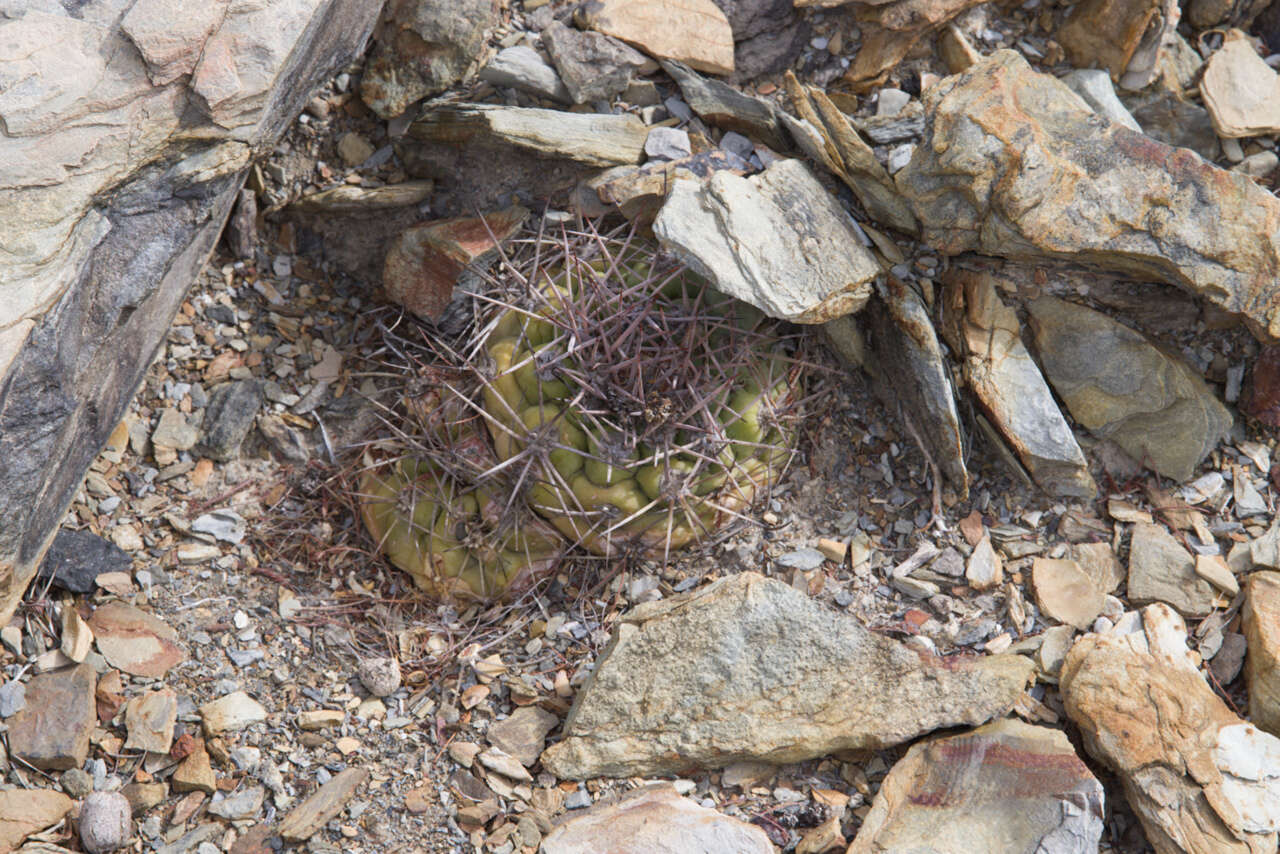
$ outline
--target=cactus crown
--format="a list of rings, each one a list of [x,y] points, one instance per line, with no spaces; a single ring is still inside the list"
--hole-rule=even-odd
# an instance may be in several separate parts
[[[629,552],[656,558],[711,534],[742,514],[757,492],[779,475],[791,457],[799,369],[776,325],[743,303],[722,296],[646,241],[629,234],[588,232],[551,239],[541,235],[519,240],[475,298],[480,308],[471,342],[460,354],[436,342],[442,365],[431,368],[435,386],[405,406],[417,423],[415,443],[390,470],[384,462],[366,479],[364,519],[391,558],[433,592],[488,597],[521,589],[552,568],[569,543],[608,558]],[[388,490],[402,497],[399,503],[387,502]]]

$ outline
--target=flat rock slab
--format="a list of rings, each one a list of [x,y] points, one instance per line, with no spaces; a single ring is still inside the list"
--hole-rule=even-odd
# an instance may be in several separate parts
[[[1280,740],[1237,718],[1201,676],[1186,646],[1185,624],[1166,606],[1156,604],[1144,609],[1141,620],[1122,620],[1111,633],[1085,635],[1069,650],[1059,679],[1067,715],[1079,728],[1087,751],[1119,776],[1127,799],[1143,826],[1146,837],[1158,854],[1213,852],[1223,854],[1272,854],[1276,851],[1280,814]],[[1123,625],[1138,627],[1124,634]]]
[[[1064,732],[1005,718],[960,735],[930,738],[915,744],[889,772],[847,854],[879,854],[912,851],[946,854],[1027,851],[1096,852],[1103,828],[1104,794],[1102,786],[1079,759]]]
[[[366,768],[346,768],[335,775],[290,812],[280,823],[278,834],[287,842],[294,843],[306,841],[341,811],[354,795],[358,787],[368,779],[369,773]]]
[[[97,676],[89,665],[81,664],[76,667],[34,676],[26,685],[26,706],[9,720],[9,747],[15,757],[41,770],[65,770],[82,766],[88,754],[90,735],[96,722],[95,688]]]
[[[890,276],[877,285],[877,298],[868,310],[872,349],[875,357],[875,389],[889,410],[911,422],[914,439],[927,450],[928,456],[962,497],[968,495],[969,475],[964,463],[964,445],[950,372],[933,324],[921,297],[909,284]]]
[[[97,608],[88,622],[95,635],[98,647],[109,664],[132,675],[153,678],[163,677],[171,668],[185,660],[185,652],[174,629],[159,619],[125,603],[113,602]]]
[[[1043,371],[1077,422],[1101,438],[1112,440],[1134,458],[1161,474],[1179,481],[1186,480],[1229,430],[1233,420],[1230,413],[1186,362],[1163,351],[1146,337],[1099,312],[1051,297],[1042,297],[1027,304]]]
[[[1219,135],[1223,137],[1249,137],[1280,132],[1280,77],[1255,51],[1250,40],[1238,31],[1231,31],[1221,48],[1212,54],[1205,64],[1200,89],[1205,105]]]
[[[1249,689],[1249,710],[1251,720],[1258,726],[1274,735],[1280,735],[1280,572],[1262,571],[1250,574],[1245,585],[1246,597],[1242,613],[1248,652],[1245,671]]]
[[[563,726],[565,738],[542,753],[542,766],[563,779],[678,773],[697,768],[719,768],[739,761],[796,762],[842,750],[876,749],[899,744],[940,727],[979,724],[1006,712],[1022,693],[1034,665],[1020,656],[937,659],[867,630],[858,620],[831,610],[785,584],[752,572],[723,578],[701,590],[635,608],[624,616],[587,685],[581,690]]]
[[[592,29],[633,45],[656,58],[680,61],[697,70],[715,74],[731,74],[734,70],[734,36],[724,12],[711,0],[593,0],[582,5],[577,17],[580,23]]]
[[[567,158],[592,166],[603,167],[641,163],[648,128],[638,117],[627,114],[614,115],[573,113],[554,110],[481,104],[436,107],[409,128],[410,136],[426,141],[463,145],[473,139],[504,143],[546,156]]]
[[[1134,526],[1131,538],[1128,574],[1128,596],[1133,603],[1140,605],[1163,601],[1183,615],[1189,617],[1204,617],[1212,611],[1216,594],[1211,584],[1196,573],[1194,559],[1179,542],[1160,525],[1140,523]]]
[[[62,793],[44,789],[14,789],[0,792],[0,851],[15,851],[26,837],[58,822],[72,809],[74,801]]]
[[[157,753],[168,753],[173,742],[178,704],[176,694],[172,689],[163,688],[156,691],[150,691],[129,700],[126,709],[126,726],[128,735],[125,748]]]
[[[848,215],[799,160],[783,160],[749,179],[718,171],[706,183],[677,180],[652,227],[661,244],[722,292],[754,305],[769,316],[804,324],[818,324],[859,310],[871,295],[871,281],[879,272],[879,264],[861,242]]]
[[[999,50],[964,73],[947,78],[925,91],[926,131],[909,164],[894,177],[921,225],[923,241],[948,256],[971,250],[1016,259],[1059,258],[1171,282],[1242,316],[1257,333],[1280,338],[1280,201],[1245,176],[1218,169],[1188,151],[1167,146],[1096,115],[1081,98],[1053,76],[1037,73],[1015,51]]]
[[[206,703],[199,708],[205,733],[210,736],[237,731],[266,720],[268,716],[267,710],[256,700],[243,691],[236,691]]]
[[[767,835],[760,828],[701,806],[679,795],[671,784],[659,784],[640,789],[619,803],[593,807],[573,817],[552,831],[542,842],[541,854],[598,854],[606,851],[612,854],[677,854],[681,852],[716,852],[720,854],[772,854],[775,850]]]
[[[485,734],[492,745],[518,760],[525,766],[532,766],[543,750],[546,736],[560,721],[556,715],[535,706],[516,708],[508,718],[492,723]]]
[[[51,577],[55,585],[75,593],[90,593],[94,591],[96,576],[110,572],[129,572],[132,568],[132,558],[124,551],[106,539],[87,530],[59,530],[56,535],[40,566],[37,578]]]
[[[958,269],[950,279],[945,303],[965,359],[964,379],[995,429],[999,432],[1033,480],[1052,496],[1091,499],[1098,491],[1083,453],[1053,397],[1045,378],[1022,342],[1021,327],[1015,312],[1003,303],[990,276]]]

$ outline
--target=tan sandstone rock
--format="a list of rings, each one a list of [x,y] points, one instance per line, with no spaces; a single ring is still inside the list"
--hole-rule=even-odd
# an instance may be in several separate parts
[[[1263,729],[1275,735],[1280,735],[1280,572],[1263,571],[1249,574],[1246,584],[1246,598],[1242,613],[1248,652],[1245,665],[1245,673],[1249,688],[1249,710],[1252,721]]]
[[[673,773],[700,767],[721,767],[740,761],[794,762],[840,750],[877,748],[901,743],[938,728],[984,722],[1007,711],[1021,694],[1034,666],[1021,656],[939,659],[867,630],[857,620],[831,610],[785,584],[752,572],[723,578],[698,591],[639,606],[624,616],[563,725],[564,739],[542,753],[543,767],[564,779]]]

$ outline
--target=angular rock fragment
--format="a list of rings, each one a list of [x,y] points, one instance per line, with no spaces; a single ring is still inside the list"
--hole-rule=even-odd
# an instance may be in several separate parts
[[[1051,297],[1041,297],[1027,305],[1041,366],[1076,421],[1096,435],[1115,442],[1130,455],[1161,474],[1179,481],[1188,479],[1231,427],[1232,416],[1185,361],[1167,354],[1141,334],[1096,311]]]
[[[1151,524],[1136,524],[1133,529],[1131,541],[1128,574],[1128,596],[1136,605],[1162,601],[1187,617],[1203,617],[1213,609],[1215,597],[1212,585],[1195,573],[1193,557],[1162,526]]]
[[[64,770],[82,766],[88,753],[90,735],[96,721],[94,696],[95,674],[88,664],[81,664],[76,667],[33,676],[26,686],[26,706],[7,721],[10,750],[14,757],[41,770]]]
[[[514,45],[497,53],[478,74],[481,79],[496,86],[511,87],[541,97],[568,104],[572,102],[572,96],[554,68],[545,61],[533,48],[526,45]]]
[[[157,618],[122,602],[112,602],[97,608],[88,621],[95,634],[98,647],[110,665],[133,675],[154,678],[163,677],[170,669],[183,661],[186,654],[173,628]]]
[[[1230,138],[1249,137],[1280,132],[1280,76],[1255,51],[1248,36],[1236,30],[1229,32],[1221,48],[1211,55],[1205,65],[1199,89],[1219,136]]]
[[[1087,103],[1098,114],[1141,134],[1142,129],[1116,95],[1111,81],[1106,72],[1099,69],[1076,69],[1060,79]]]
[[[779,151],[791,149],[789,136],[782,127],[777,107],[769,101],[744,94],[732,86],[717,80],[704,78],[683,63],[665,60],[661,66],[676,82],[686,103],[698,116],[711,125],[730,131],[735,131]]]
[[[336,774],[291,811],[280,823],[278,833],[286,842],[294,843],[306,841],[341,811],[355,794],[356,790],[368,779],[369,771],[361,767],[350,767]]]
[[[473,264],[481,264],[493,258],[502,244],[517,232],[529,212],[524,208],[515,206],[505,210],[479,217],[468,217],[429,222],[408,229],[393,240],[387,251],[383,269],[383,287],[389,299],[425,319],[437,319],[449,305],[460,276]]]
[[[908,432],[961,496],[968,495],[969,478],[964,463],[964,449],[955,393],[936,332],[921,298],[911,286],[891,276],[877,288],[878,296],[868,312],[874,363],[874,377],[877,392],[887,405],[907,426]]]
[[[1091,499],[1097,492],[1088,464],[1039,369],[1022,342],[1017,314],[1003,303],[991,278],[975,272],[958,270],[949,278],[945,305],[949,319],[958,331],[953,346],[965,354],[964,379],[993,426],[1003,437],[1035,482],[1053,496]]]
[[[1032,570],[1032,582],[1037,604],[1044,615],[1054,620],[1085,630],[1089,629],[1105,605],[1105,594],[1095,586],[1091,578],[1074,561],[1043,558],[1035,558]]]
[[[881,854],[912,851],[952,854],[1037,851],[1096,852],[1103,828],[1104,793],[1101,785],[1077,756],[1064,732],[1005,718],[960,735],[933,737],[918,742],[891,768],[847,854]]]
[[[212,736],[228,732],[238,731],[256,723],[266,720],[268,716],[267,710],[256,700],[243,691],[236,691],[203,704],[199,709],[205,734]]]
[[[724,578],[700,590],[640,606],[625,615],[587,685],[579,693],[563,727],[565,738],[542,753],[543,767],[565,779],[674,773],[700,767],[715,768],[741,761],[793,762],[845,749],[866,749],[898,744],[939,727],[981,723],[1010,709],[1033,670],[1030,660],[1017,656],[941,660],[865,630],[857,620],[830,610],[783,583],[751,572]]]
[[[805,324],[817,324],[862,308],[871,293],[870,283],[880,266],[860,242],[849,217],[799,160],[782,160],[749,179],[717,171],[706,184],[677,180],[652,227],[659,241],[718,290],[748,302],[770,316]]]
[[[579,8],[575,18],[579,24],[637,47],[657,59],[677,60],[697,70],[714,74],[731,74],[734,70],[733,34],[726,16],[712,0],[593,0]]]
[[[1198,853],[1259,854],[1275,852],[1280,821],[1280,740],[1240,720],[1215,693],[1196,668],[1185,642],[1185,625],[1164,605],[1146,607],[1140,620],[1124,621],[1108,634],[1088,634],[1078,640],[1067,655],[1059,684],[1068,716],[1080,729],[1087,751],[1119,776],[1127,799],[1143,826],[1145,835],[1158,854]],[[1134,624],[1135,630],[1124,634],[1121,625]]]
[[[516,709],[507,719],[491,724],[486,735],[492,745],[518,760],[525,766],[532,766],[543,751],[546,736],[560,721],[554,714],[533,706]]]
[[[1274,735],[1280,735],[1280,573],[1269,571],[1253,572],[1246,582],[1246,597],[1242,614],[1248,652],[1245,669],[1249,690],[1249,713],[1253,723]]]
[[[1155,78],[1163,44],[1168,33],[1173,31],[1181,17],[1177,0],[1086,0],[1074,7],[1057,34],[1057,38],[1077,67],[1084,68],[1099,65],[1108,69],[1113,80],[1130,90],[1142,89]]]
[[[27,836],[57,823],[74,807],[74,801],[63,793],[45,789],[11,789],[0,792],[0,851],[16,851]]]
[[[783,79],[793,108],[801,118],[789,124],[798,145],[810,156],[822,163],[846,184],[873,218],[901,231],[911,234],[917,233],[918,224],[906,201],[901,197],[891,177],[876,157],[870,146],[861,138],[847,117],[820,88],[802,86],[789,71]],[[816,146],[805,143],[814,137],[821,141]]]
[[[624,90],[633,76],[652,61],[632,48],[602,34],[594,32],[585,32],[568,27],[558,21],[553,21],[542,33],[542,41],[574,103],[580,104],[602,100],[610,100]]]
[[[1280,338],[1280,201],[1245,177],[1222,171],[1188,152],[1170,148],[1097,116],[1077,95],[1051,76],[1034,72],[1019,54],[1002,49],[962,74],[945,79],[923,93],[929,125],[908,166],[895,175],[895,181],[922,225],[924,242],[947,255],[975,251],[1019,259],[1060,258],[1169,282],[1206,297],[1229,312],[1241,314],[1256,333]]]
[[[499,23],[498,4],[492,0],[394,0],[386,6],[362,79],[361,99],[382,118],[389,119],[401,115],[414,102],[443,91],[458,81],[480,52],[488,31]]]
[[[864,92],[881,83],[888,70],[904,59],[918,41],[969,8],[978,5],[977,0],[891,0],[885,3],[859,4],[855,17],[863,34],[862,44],[843,79],[858,92]]]
[[[162,688],[133,698],[128,702],[125,719],[128,737],[124,748],[131,750],[141,750],[157,753],[168,753],[172,745],[178,704],[176,694],[172,689]]]
[[[672,185],[678,180],[705,181],[718,171],[726,171],[739,176],[749,170],[747,164],[733,154],[718,150],[709,150],[676,160],[648,163],[640,167],[621,166],[608,170],[585,184],[585,190],[595,193],[595,198],[602,204],[616,207],[627,218],[639,224],[651,224],[661,208]]]
[[[510,107],[488,104],[438,106],[409,127],[410,136],[427,141],[463,145],[473,140],[505,143],[543,155],[568,158],[589,165],[602,167],[641,162],[648,129],[638,117],[627,114],[615,115],[572,113],[534,108]]]
[[[37,577],[41,579],[52,578],[54,585],[75,593],[89,593],[95,590],[94,581],[98,575],[111,572],[129,572],[132,568],[132,557],[108,540],[87,530],[59,529],[40,566]]]
[[[607,851],[611,854],[652,854],[656,852],[693,851],[718,852],[725,854],[771,854],[775,850],[768,837],[760,828],[701,806],[679,795],[671,784],[650,785],[629,794],[620,803],[602,804],[576,815],[552,831],[543,841],[540,851],[544,854],[596,854]]]

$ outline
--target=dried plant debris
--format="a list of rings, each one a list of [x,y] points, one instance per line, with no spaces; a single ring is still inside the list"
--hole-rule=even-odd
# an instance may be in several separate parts
[[[423,366],[424,391],[406,394],[398,436],[369,447],[360,486],[361,515],[387,557],[434,596],[487,599],[517,594],[554,570],[571,545],[605,557],[633,556],[658,558],[712,535],[736,519],[782,473],[793,454],[802,364],[792,355],[797,342],[747,304],[720,295],[650,242],[625,233],[601,234],[590,229],[553,238],[541,234],[518,242],[479,295],[475,336],[458,350],[438,338],[431,342],[437,362]]]

